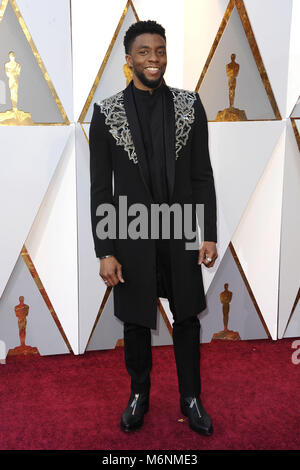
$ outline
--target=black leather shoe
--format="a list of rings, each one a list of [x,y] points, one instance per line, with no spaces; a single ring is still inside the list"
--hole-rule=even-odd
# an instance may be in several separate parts
[[[144,415],[149,409],[149,393],[137,393],[131,392],[127,407],[122,415],[121,420],[121,427],[123,431],[128,432],[135,430],[139,428],[143,425]]]
[[[188,417],[189,423],[190,428],[200,434],[208,436],[213,433],[213,428],[211,419],[205,410],[202,404],[200,399],[195,397],[180,397],[180,405],[181,411],[184,415]]]

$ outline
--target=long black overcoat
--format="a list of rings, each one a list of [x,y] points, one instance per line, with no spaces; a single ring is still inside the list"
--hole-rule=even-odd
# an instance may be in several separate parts
[[[155,329],[157,316],[157,291],[155,241],[152,237],[133,239],[129,237],[121,240],[118,236],[118,222],[119,196],[127,196],[127,205],[142,203],[150,210],[153,201],[149,188],[150,180],[144,146],[134,102],[132,81],[126,89],[109,98],[94,104],[94,110],[89,133],[90,153],[91,201],[91,221],[96,256],[100,257],[107,254],[113,254],[121,264],[125,283],[120,282],[113,287],[114,303],[114,313],[120,320],[137,324]],[[216,219],[216,200],[213,173],[209,156],[207,120],[204,109],[198,94],[193,92],[167,87],[166,97],[164,101],[165,124],[164,133],[168,190],[170,195],[169,204],[193,204],[193,230],[196,226],[196,204],[204,204],[204,240],[217,242]],[[180,322],[189,316],[199,314],[206,306],[201,267],[198,263],[198,249],[185,250],[186,237],[183,229],[183,235],[181,239],[170,236],[170,255],[172,270],[172,285],[177,318]],[[114,204],[117,215],[117,238],[100,239],[97,235],[97,225],[102,217],[96,215],[97,207],[104,203]],[[137,216],[128,216],[128,224]]]

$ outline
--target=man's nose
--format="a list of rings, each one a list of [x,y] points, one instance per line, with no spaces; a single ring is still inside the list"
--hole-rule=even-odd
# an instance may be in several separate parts
[[[151,62],[159,62],[159,58],[158,54],[154,51],[150,53],[148,57],[148,60]]]

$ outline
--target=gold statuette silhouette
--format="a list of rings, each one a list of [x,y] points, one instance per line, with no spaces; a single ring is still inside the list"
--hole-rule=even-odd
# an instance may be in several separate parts
[[[234,107],[234,103],[236,86],[236,82],[240,67],[238,63],[235,62],[236,55],[231,53],[231,62],[226,65],[226,71],[228,79],[229,97],[229,108],[225,108],[224,110],[218,112],[216,119],[216,121],[242,121],[247,120],[245,111],[239,109]]]
[[[214,334],[212,338],[212,341],[221,339],[222,340],[240,340],[240,338],[239,333],[228,329],[228,326],[230,303],[232,299],[232,292],[228,290],[228,285],[226,282],[224,285],[225,290],[220,294],[220,300],[222,304],[223,316],[224,330]]]
[[[24,303],[24,297],[20,295],[19,299],[20,303],[15,307],[15,313],[18,319],[19,336],[20,340],[20,345],[14,348],[9,350],[8,355],[33,355],[31,354],[39,355],[38,349],[36,347],[32,347],[25,344],[26,334],[27,317],[29,310],[29,306]]]
[[[132,79],[133,74],[132,73],[132,69],[126,64],[124,64],[123,68],[123,72],[125,76],[126,80],[126,85],[127,87]]]
[[[0,124],[5,125],[23,125],[34,124],[31,117],[31,114],[18,109],[18,100],[19,78],[21,71],[21,65],[16,61],[14,52],[11,51],[9,54],[9,61],[5,65],[5,72],[7,76],[8,80],[8,86],[9,86],[12,109],[9,110],[0,114]]]

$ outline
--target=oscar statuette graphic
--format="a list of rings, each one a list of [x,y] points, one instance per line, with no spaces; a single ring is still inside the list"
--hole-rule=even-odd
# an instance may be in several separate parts
[[[126,80],[126,85],[127,87],[132,79],[132,74],[133,76],[131,68],[126,64],[124,64],[123,68],[123,72],[125,76]]]
[[[231,53],[231,62],[226,65],[226,71],[228,79],[229,97],[229,108],[225,108],[224,110],[218,112],[216,119],[216,121],[242,121],[247,120],[245,111],[239,109],[234,107],[234,103],[236,86],[237,77],[239,72],[240,67],[238,63],[235,62],[236,55]]]
[[[228,290],[228,283],[225,283],[224,286],[225,290],[220,294],[220,300],[222,304],[224,330],[214,334],[212,338],[212,341],[217,340],[240,340],[240,338],[239,333],[228,329],[228,325],[230,305],[229,305],[232,299],[232,292]]]
[[[10,92],[10,96],[12,108],[10,110],[0,113],[0,124],[5,125],[30,125],[34,124],[31,117],[31,114],[18,109],[18,98],[19,82],[19,78],[21,71],[21,65],[17,62],[15,57],[15,53],[11,51],[9,54],[9,61],[5,65],[5,72],[8,79],[8,84]]]
[[[20,340],[20,345],[14,348],[9,350],[8,355],[9,356],[23,355],[21,356],[36,354],[34,355],[39,355],[38,349],[36,347],[32,347],[25,344],[26,334],[27,317],[29,310],[29,306],[24,303],[24,297],[20,295],[19,299],[20,303],[15,307],[15,313],[18,319],[19,336]]]

